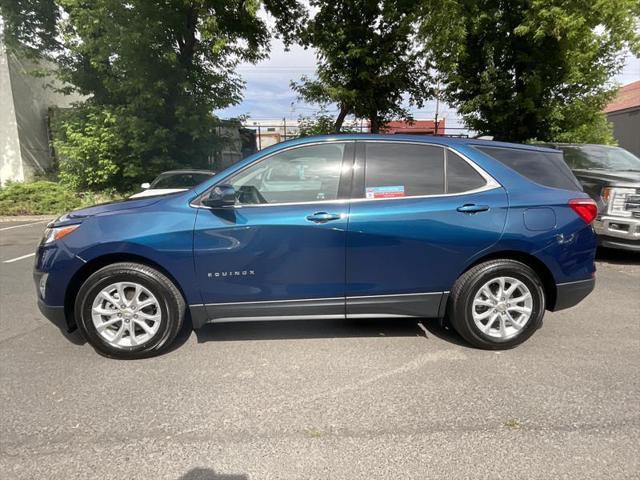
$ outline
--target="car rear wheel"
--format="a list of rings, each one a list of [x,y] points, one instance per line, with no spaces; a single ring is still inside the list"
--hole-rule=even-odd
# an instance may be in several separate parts
[[[94,273],[84,282],[78,294],[75,307],[75,314],[79,328],[86,339],[98,352],[108,357],[127,359],[143,358],[157,354],[170,345],[182,327],[186,306],[181,294],[171,280],[156,270],[145,265],[134,263],[117,263],[102,268]]]
[[[448,310],[448,317],[455,330],[466,340],[475,347],[486,349],[508,349],[520,344],[529,338],[541,325],[545,309],[545,299],[543,285],[535,271],[521,262],[506,259],[489,261],[478,265],[465,272],[457,281],[452,290]]]

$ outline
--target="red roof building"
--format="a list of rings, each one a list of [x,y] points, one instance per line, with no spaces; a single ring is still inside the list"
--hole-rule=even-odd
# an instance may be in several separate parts
[[[385,127],[383,133],[392,134],[407,134],[424,135],[445,134],[445,120],[441,119],[437,123],[433,120],[416,120],[411,123],[404,121],[390,121]]]
[[[620,146],[640,157],[640,80],[624,86],[619,89],[615,98],[605,107],[604,111],[607,115],[607,119],[613,124],[614,136]]]
[[[636,108],[640,108],[640,80],[624,86],[619,89],[614,99],[605,107],[604,112],[608,114]]]

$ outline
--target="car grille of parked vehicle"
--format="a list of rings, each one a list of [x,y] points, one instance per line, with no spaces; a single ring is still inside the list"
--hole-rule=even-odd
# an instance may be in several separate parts
[[[607,205],[607,214],[614,215],[625,217],[629,217],[640,218],[640,189],[617,187],[608,187],[602,190],[604,191],[602,197]]]

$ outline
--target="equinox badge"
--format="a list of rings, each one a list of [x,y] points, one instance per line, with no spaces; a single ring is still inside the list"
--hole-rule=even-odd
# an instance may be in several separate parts
[[[252,270],[243,270],[241,271],[231,271],[213,272],[209,272],[207,276],[210,278],[231,277],[244,276],[252,276],[256,273]]]

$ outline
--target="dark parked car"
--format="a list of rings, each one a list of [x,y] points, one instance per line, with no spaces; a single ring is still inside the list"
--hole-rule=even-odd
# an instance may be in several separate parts
[[[455,329],[473,346],[490,349],[510,348],[526,340],[540,327],[545,310],[558,310],[576,305],[594,289],[596,237],[590,224],[598,212],[595,202],[584,193],[557,150],[513,144],[433,137],[374,135],[315,136],[277,144],[239,162],[189,191],[90,207],[67,214],[50,224],[37,251],[34,275],[39,305],[46,316],[68,328],[78,327],[86,339],[103,355],[125,358],[149,356],[167,348],[176,337],[188,309],[194,329],[209,323],[240,321],[332,318],[413,317],[448,318]]]
[[[563,151],[565,160],[581,183],[584,189],[599,205],[600,214],[594,222],[594,227],[599,237],[599,244],[605,247],[629,250],[640,252],[640,159],[623,148],[601,145],[569,144],[549,144]]]

